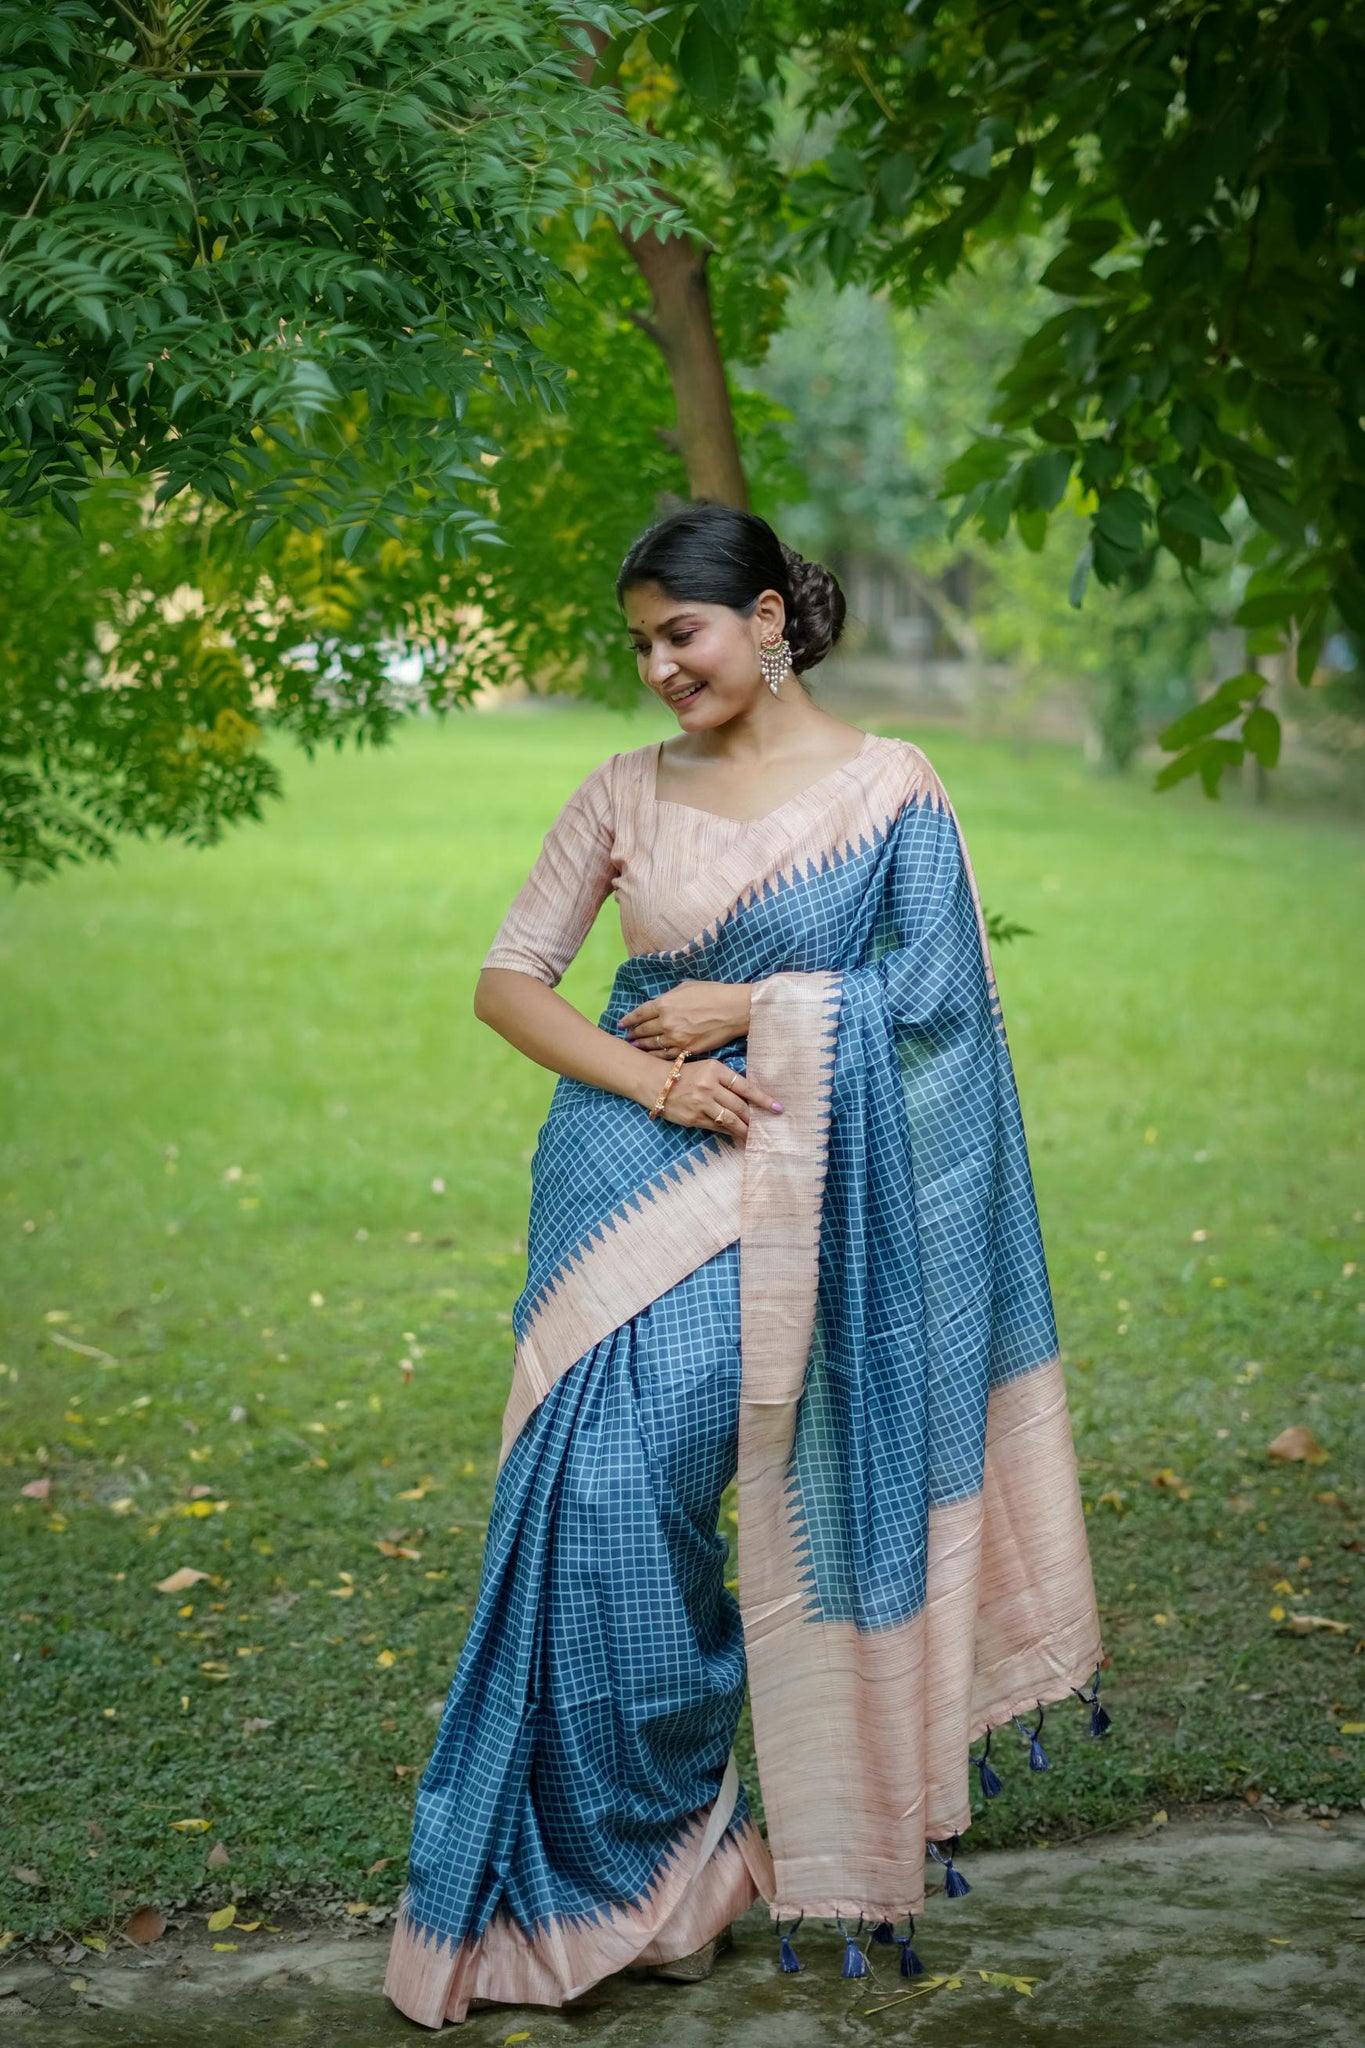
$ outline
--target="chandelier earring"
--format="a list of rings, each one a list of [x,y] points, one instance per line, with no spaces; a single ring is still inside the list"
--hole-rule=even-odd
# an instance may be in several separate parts
[[[776,696],[779,692],[780,682],[791,666],[791,648],[785,637],[779,634],[773,638],[760,642],[759,657],[761,673],[771,692]]]

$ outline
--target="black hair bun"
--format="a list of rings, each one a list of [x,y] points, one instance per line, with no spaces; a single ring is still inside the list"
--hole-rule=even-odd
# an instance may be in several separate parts
[[[801,673],[821,663],[840,638],[847,606],[841,586],[828,567],[805,559],[784,543],[780,544],[792,598],[792,614],[787,621],[786,636],[791,647],[793,668]]]

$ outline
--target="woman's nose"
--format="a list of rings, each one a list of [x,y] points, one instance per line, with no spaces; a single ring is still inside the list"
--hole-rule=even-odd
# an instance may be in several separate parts
[[[663,687],[678,671],[678,664],[670,659],[664,651],[656,648],[650,655],[648,669],[648,678],[651,684],[657,687]]]

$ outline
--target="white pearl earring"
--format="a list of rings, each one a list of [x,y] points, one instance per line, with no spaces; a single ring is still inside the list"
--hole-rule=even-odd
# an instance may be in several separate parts
[[[773,694],[777,696],[782,678],[791,666],[791,648],[785,637],[779,635],[771,640],[765,640],[760,643],[759,658],[761,672]]]

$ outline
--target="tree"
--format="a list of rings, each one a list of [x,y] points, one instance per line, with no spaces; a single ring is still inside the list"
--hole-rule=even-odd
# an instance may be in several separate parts
[[[669,153],[577,76],[589,30],[620,33],[639,19],[619,9],[476,0],[60,0],[45,8],[0,3],[0,374],[0,566],[9,602],[0,625],[0,866],[31,877],[72,858],[110,853],[120,832],[157,831],[206,841],[278,790],[278,774],[259,744],[268,723],[303,738],[383,737],[404,701],[451,702],[478,686],[491,651],[461,551],[489,544],[487,438],[470,419],[485,392],[536,415],[562,402],[568,371],[537,343],[564,277],[549,246],[556,218],[571,212],[580,237],[601,217],[639,235],[679,217],[653,183]],[[404,648],[420,669],[420,689],[394,685],[394,655]],[[84,538],[57,530],[52,511],[78,526],[85,506]]]
[[[188,489],[254,511],[256,532],[276,517],[343,530],[350,544],[420,516],[438,550],[480,527],[460,424],[472,393],[490,377],[506,389],[553,401],[558,380],[529,337],[545,316],[554,273],[539,232],[545,218],[572,208],[584,231],[601,212],[639,233],[678,217],[655,194],[660,147],[577,77],[576,60],[592,26],[617,34],[639,17],[545,0],[92,0],[0,4],[0,102],[9,125],[0,152],[0,504],[23,513],[49,499],[72,519],[90,479],[111,472],[154,477],[159,503]]]
[[[834,144],[788,188],[804,248],[840,278],[866,277],[914,303],[940,289],[981,242],[1046,226],[1062,240],[1041,281],[1061,303],[1028,337],[999,384],[992,429],[963,452],[944,480],[961,498],[960,516],[993,541],[1011,525],[1036,544],[1075,476],[1090,505],[1090,534],[1073,567],[1071,597],[1079,605],[1089,577],[1119,588],[1141,587],[1161,555],[1192,571],[1232,536],[1229,513],[1240,503],[1251,530],[1240,551],[1252,573],[1237,618],[1256,654],[1288,644],[1301,682],[1312,682],[1326,636],[1336,625],[1365,636],[1365,300],[1358,260],[1365,220],[1365,4],[1344,0],[1329,8],[1282,0],[1160,0],[1140,13],[1099,0],[1039,11],[1022,0],[915,0],[906,8],[886,3],[845,8],[827,36],[805,16],[806,110],[833,121]],[[1213,795],[1224,769],[1250,755],[1267,767],[1277,758],[1280,732],[1255,668],[1230,678],[1162,735],[1175,754],[1160,783],[1196,773]]]

